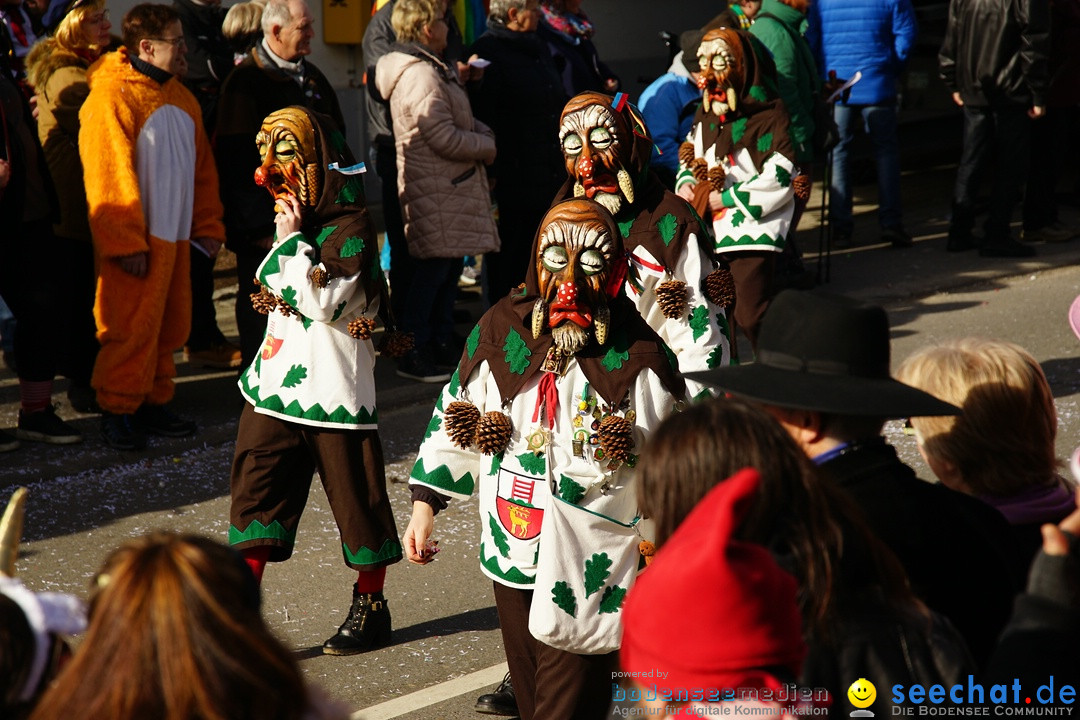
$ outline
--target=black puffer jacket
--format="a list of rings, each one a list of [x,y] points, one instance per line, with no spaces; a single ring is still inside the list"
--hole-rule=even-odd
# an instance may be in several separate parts
[[[951,0],[945,38],[939,53],[939,73],[946,86],[959,94],[965,105],[976,107],[1000,107],[1006,105],[1045,106],[1049,79],[1048,69],[1049,43],[1049,12],[1047,0]]]

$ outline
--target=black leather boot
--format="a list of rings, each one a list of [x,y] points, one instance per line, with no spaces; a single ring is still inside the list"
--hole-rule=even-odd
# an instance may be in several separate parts
[[[493,692],[479,697],[474,708],[477,713],[506,716],[515,716],[519,714],[510,674],[507,673],[502,682]]]
[[[334,655],[352,655],[388,645],[391,638],[391,617],[387,603],[382,592],[370,593],[359,593],[354,589],[352,603],[347,617],[334,636],[325,641],[322,647],[323,654]]]

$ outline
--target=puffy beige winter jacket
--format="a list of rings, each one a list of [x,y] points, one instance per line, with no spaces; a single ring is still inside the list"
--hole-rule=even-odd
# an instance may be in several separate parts
[[[456,73],[421,46],[409,45],[410,54],[399,51],[388,53],[378,61],[375,80],[377,89],[390,104],[397,153],[398,187],[409,251],[416,258],[452,258],[499,250],[499,240],[492,214],[485,163],[494,161],[496,149],[493,131],[473,117],[467,94],[456,78]]]

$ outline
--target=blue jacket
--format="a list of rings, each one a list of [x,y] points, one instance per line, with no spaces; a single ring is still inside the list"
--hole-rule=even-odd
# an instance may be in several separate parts
[[[832,69],[840,79],[849,79],[857,71],[862,71],[862,79],[852,88],[848,105],[876,105],[894,102],[897,95],[897,81],[913,45],[917,32],[916,18],[911,0],[815,0],[809,7],[807,38],[823,77]]]
[[[702,93],[690,77],[673,72],[668,72],[657,79],[642,92],[638,105],[655,145],[650,164],[668,169],[674,174],[678,169],[678,147],[686,140],[692,126],[697,105],[701,102]]]

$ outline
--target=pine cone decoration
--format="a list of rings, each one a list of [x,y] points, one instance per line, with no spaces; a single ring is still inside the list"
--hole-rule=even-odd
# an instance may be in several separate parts
[[[690,166],[696,156],[694,149],[693,143],[687,141],[680,144],[678,151],[678,157],[681,164],[686,167]]]
[[[686,309],[687,284],[679,280],[668,280],[658,285],[655,290],[657,301],[664,316],[670,319],[676,319],[682,316]]]
[[[383,339],[378,348],[380,353],[386,357],[395,358],[401,358],[414,348],[414,342],[412,334],[398,331],[392,331],[384,334]]]
[[[277,302],[277,310],[282,316],[287,317],[299,315],[299,312],[292,307],[281,298],[276,298]]]
[[[809,200],[811,189],[811,182],[809,176],[805,174],[799,174],[792,181],[792,185],[795,195],[800,201],[805,202]]]
[[[352,337],[359,340],[367,340],[371,338],[376,324],[375,320],[362,316],[350,321],[347,326],[347,330]]]
[[[478,424],[480,420],[480,410],[470,402],[454,401],[448,405],[444,414],[444,428],[447,435],[455,445],[463,449],[468,449],[477,435]]]
[[[314,285],[320,288],[325,288],[328,284],[330,280],[330,275],[323,267],[317,266],[312,270],[310,278]]]
[[[266,289],[266,287],[256,281],[259,289],[258,292],[250,294],[250,300],[254,309],[261,314],[268,315],[274,312],[278,302],[277,298]]]
[[[708,180],[716,192],[723,192],[726,173],[722,166],[718,165],[709,169],[707,174]]]
[[[508,416],[498,411],[491,411],[481,416],[477,424],[474,442],[478,449],[485,455],[495,455],[503,451],[509,443],[512,431],[512,423]]]
[[[726,309],[735,305],[736,295],[735,281],[729,269],[723,268],[716,268],[705,278],[705,294],[715,304]]]
[[[695,158],[687,166],[690,170],[695,178],[699,182],[704,182],[708,181],[708,163],[702,158]]]
[[[605,457],[615,460],[626,461],[630,455],[630,450],[634,444],[632,433],[632,424],[624,418],[614,415],[608,415],[601,420],[598,433],[601,448],[604,452]]]

